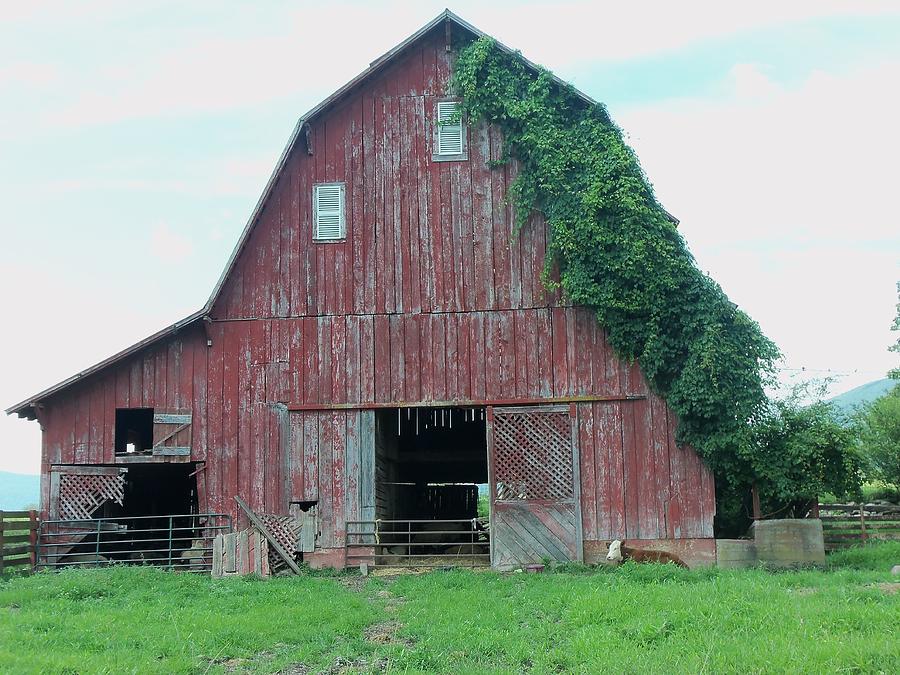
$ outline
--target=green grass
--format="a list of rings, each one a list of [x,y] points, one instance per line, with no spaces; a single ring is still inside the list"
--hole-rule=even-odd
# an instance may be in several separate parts
[[[834,554],[827,568],[772,573],[763,569],[686,571],[672,566],[627,564],[617,569],[592,570],[576,566],[539,575],[479,573],[456,571],[390,578],[314,575],[265,581],[232,579],[219,580],[139,568],[71,571],[0,580],[0,672],[138,672],[195,673],[214,672],[308,672],[346,668],[353,671],[468,672],[900,672],[900,594],[892,594],[890,566],[900,563],[900,543],[891,542]]]

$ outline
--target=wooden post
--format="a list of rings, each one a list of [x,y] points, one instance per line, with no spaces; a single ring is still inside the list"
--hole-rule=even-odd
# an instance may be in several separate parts
[[[37,536],[39,525],[37,510],[30,510],[29,514],[30,524],[30,529],[29,533],[30,537],[30,553],[32,570],[36,569],[37,561]]]
[[[816,519],[820,518],[819,503],[818,497],[811,501],[810,510],[810,517]]]
[[[4,554],[3,550],[4,546],[4,512],[0,509],[0,576],[2,576],[4,572],[5,565],[4,564]]]
[[[762,516],[759,494],[757,484],[754,482],[751,489],[752,499],[753,519],[754,521],[761,520]]]
[[[865,543],[867,539],[867,536],[864,516],[865,504],[860,503],[860,514],[861,536],[861,542]]]

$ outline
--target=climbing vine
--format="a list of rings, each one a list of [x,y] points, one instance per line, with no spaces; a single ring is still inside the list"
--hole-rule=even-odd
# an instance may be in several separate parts
[[[573,302],[593,308],[619,357],[638,361],[653,389],[662,394],[679,417],[679,441],[693,445],[717,473],[738,484],[754,479],[749,425],[766,407],[764,388],[780,352],[749,316],[732,304],[718,284],[700,271],[674,223],[657,201],[633,151],[602,105],[589,105],[569,87],[561,85],[548,71],[529,69],[518,56],[499,49],[493,41],[484,37],[461,48],[454,65],[453,86],[470,118],[496,124],[503,130],[505,156],[516,157],[520,169],[510,191],[521,227],[535,211],[543,215],[550,230],[546,271],[557,265],[563,291]]]

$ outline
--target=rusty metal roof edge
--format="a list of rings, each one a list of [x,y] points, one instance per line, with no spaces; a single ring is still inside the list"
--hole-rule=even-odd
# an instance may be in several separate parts
[[[5,414],[21,413],[62,390],[111,365],[128,357],[162,339],[176,333],[180,330],[201,319],[205,316],[204,310],[199,310],[132,345],[54,385],[6,409]]]

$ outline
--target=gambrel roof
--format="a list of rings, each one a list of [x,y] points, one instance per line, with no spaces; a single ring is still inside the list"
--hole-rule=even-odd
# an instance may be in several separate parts
[[[148,347],[206,319],[210,314],[251,235],[284,170],[289,159],[298,147],[303,148],[308,152],[312,150],[306,137],[310,122],[343,100],[363,83],[382,71],[400,55],[427,35],[443,26],[449,36],[451,30],[459,31],[473,39],[484,37],[484,33],[446,9],[432,20],[395,47],[370,63],[368,68],[299,118],[280,157],[233,250],[221,275],[204,306],[196,312],[106,359],[8,408],[6,414],[17,413],[20,417],[35,418],[35,407],[40,402],[100,371]],[[597,104],[592,98],[581,92],[573,90],[588,106]],[[517,54],[528,68],[538,71],[538,66]],[[497,46],[510,53],[516,52],[498,42]],[[561,86],[570,87],[567,83],[558,78],[553,77]]]

